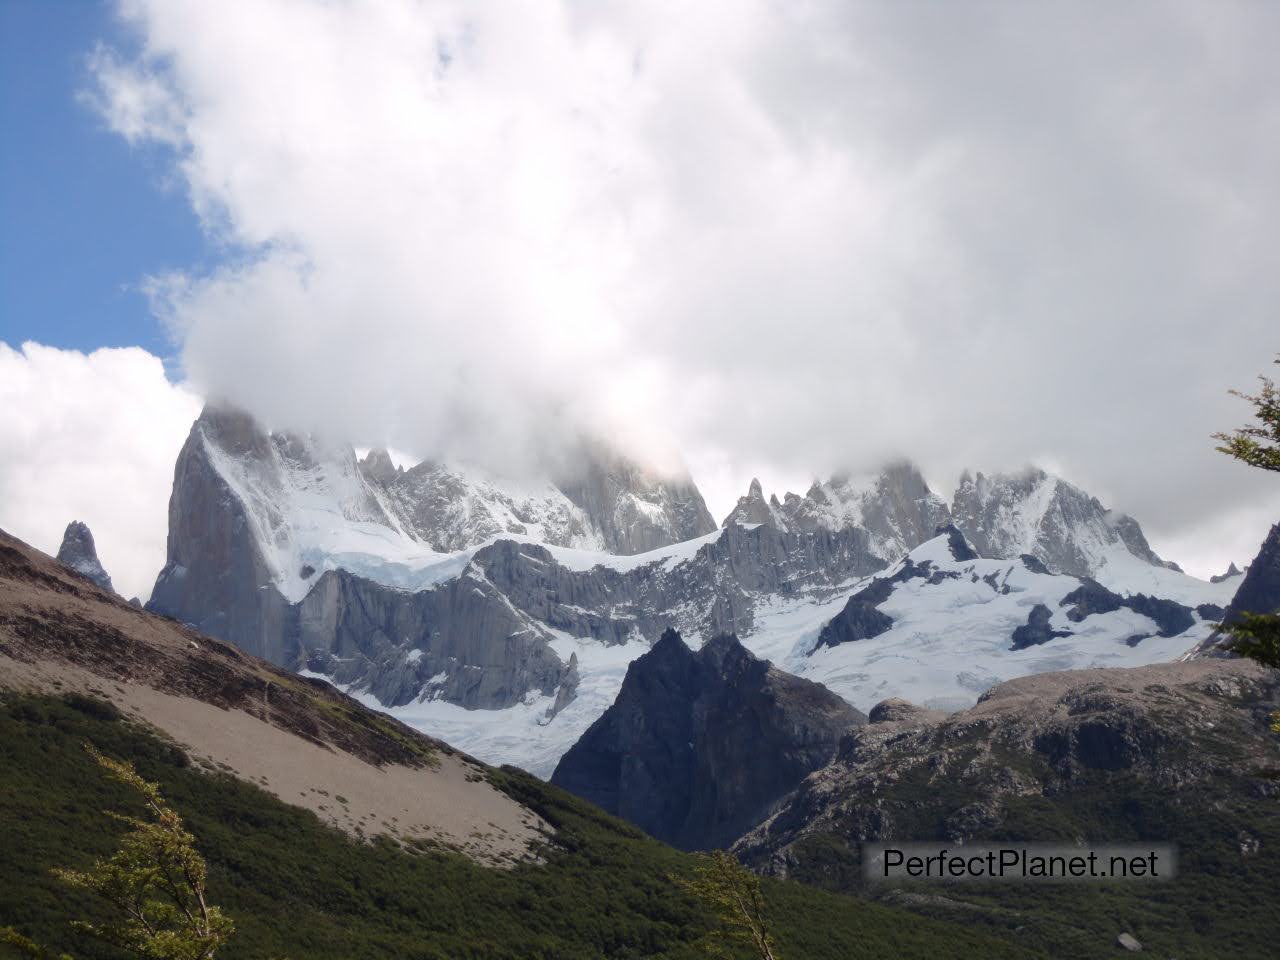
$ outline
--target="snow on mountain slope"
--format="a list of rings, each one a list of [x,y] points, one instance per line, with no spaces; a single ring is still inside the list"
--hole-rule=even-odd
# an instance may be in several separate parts
[[[226,515],[241,514],[270,582],[290,604],[300,601],[323,571],[338,568],[398,589],[423,589],[460,565],[455,555],[502,537],[547,544],[604,555],[656,549],[694,539],[716,530],[696,488],[688,478],[663,479],[596,447],[586,448],[577,479],[560,481],[581,504],[550,480],[499,478],[473,466],[424,462],[406,470],[395,466],[384,449],[371,451],[360,461],[350,445],[329,443],[310,435],[268,431],[239,411],[209,408],[197,420],[183,458],[207,465],[235,505]],[[180,460],[174,487],[188,474]]]
[[[1053,574],[1034,560],[955,559],[946,552],[947,538],[940,537],[923,545],[894,567],[862,583],[856,593],[870,592],[870,607],[893,622],[884,629],[863,629],[872,635],[830,644],[820,643],[833,603],[811,610],[807,619],[789,610],[772,645],[782,667],[827,685],[864,711],[890,695],[944,710],[967,706],[997,682],[1034,673],[1105,666],[1134,666],[1174,660],[1205,638],[1220,611],[1204,605],[1223,606],[1231,591],[1166,569],[1154,583],[1164,588],[1155,604],[1134,592],[1114,595],[1133,605],[1107,609],[1117,601],[1099,602],[1109,591],[1095,591],[1088,580]],[[1043,629],[1019,643],[1014,633],[1043,618]],[[760,632],[767,635],[774,624],[765,621]],[[1142,611],[1151,609],[1163,624]]]
[[[532,540],[602,552],[606,547],[603,536],[588,516],[549,481],[531,482],[500,480],[477,467],[424,462],[406,470],[390,473],[372,468],[381,451],[373,451],[360,464],[400,527],[414,539],[440,552],[453,552],[504,535],[527,536]]]
[[[1137,522],[1127,515],[1111,511],[1081,489],[1038,468],[1030,467],[1017,473],[973,476],[964,472],[951,504],[951,520],[965,532],[981,556],[1010,558],[1030,553],[1056,572],[1081,576],[1098,576],[1106,566],[1129,568],[1126,558],[1135,558],[1151,566],[1167,567],[1148,544]]]
[[[839,477],[779,504],[755,484],[723,528],[715,531],[692,484],[660,481],[615,457],[592,452],[576,479],[513,484],[454,466],[425,464],[403,471],[381,450],[357,460],[353,448],[263,429],[245,414],[210,409],[201,414],[179,459],[170,511],[170,556],[153,595],[153,608],[289,667],[311,666],[360,696],[488,761],[517,763],[543,775],[615,697],[628,663],[671,625],[695,646],[722,632],[736,632],[750,651],[793,673],[820,681],[864,711],[888,694],[943,704],[968,703],[998,679],[1067,666],[1146,663],[1174,658],[1201,640],[1212,609],[1227,602],[1234,583],[1206,584],[1160,565],[1135,525],[1064,482],[1035,471],[1010,482],[980,479],[957,502],[990,547],[1077,564],[1102,584],[1088,587],[1087,612],[1062,600],[1088,583],[1018,558],[959,558],[951,537],[932,538],[950,511],[910,464],[897,464],[870,478]],[[843,630],[841,641],[818,643],[828,629]],[[876,591],[848,611],[850,596]]]
[[[425,699],[389,709],[368,692],[352,687],[341,688],[369,707],[382,710],[420,731],[436,731],[439,737],[459,749],[486,762],[516,765],[542,778],[549,778],[560,758],[614,701],[630,662],[649,650],[649,643],[637,638],[623,645],[611,646],[562,634],[556,650],[566,661],[576,653],[580,679],[574,700],[548,720],[555,697],[530,695],[521,703],[502,710],[470,710],[442,700]],[[304,675],[329,680],[325,675],[303,670]]]
[[[1202,640],[1216,611],[1187,609],[1189,603],[1224,605],[1229,599],[1232,585],[1211,585],[1167,569],[1159,571],[1169,604],[1156,603],[1156,613],[1178,632],[1162,637],[1162,624],[1129,607],[1090,613],[1084,603],[1098,607],[1132,599],[1126,594],[1087,587],[1090,581],[1051,573],[1033,560],[956,559],[950,536],[936,536],[895,565],[872,577],[854,578],[846,584],[756,594],[752,623],[739,633],[745,647],[787,671],[822,683],[864,712],[885,697],[896,696],[950,710],[970,705],[987,689],[1002,680],[1050,670],[1137,665],[1173,660]],[[492,763],[513,763],[543,776],[614,699],[630,661],[649,648],[640,635],[614,646],[555,630],[554,647],[563,660],[576,656],[578,682],[576,699],[548,720],[551,696],[532,696],[505,710],[469,711],[445,702],[425,700],[389,710],[398,718]],[[676,546],[641,557],[614,558],[546,547],[558,563],[589,571],[597,560],[653,577],[691,578],[708,556]],[[824,629],[841,615],[850,598],[880,581],[892,588],[876,608],[893,622],[882,634],[832,646],[818,646]],[[1046,634],[1066,634],[1014,650],[1014,635],[1041,605],[1048,611]],[[688,630],[691,645],[711,639],[705,631]],[[1064,606],[1063,600],[1084,587],[1092,592]],[[1077,622],[1069,617],[1075,610],[1085,615]],[[715,544],[715,535],[703,539],[703,545]]]
[[[352,448],[325,446],[316,440],[285,434],[259,434],[248,449],[231,447],[219,442],[225,435],[201,429],[198,436],[206,459],[242,506],[254,541],[265,562],[273,584],[290,603],[301,601],[323,570],[341,568],[392,586],[409,587],[423,569],[446,558],[412,537],[390,514],[360,471]]]

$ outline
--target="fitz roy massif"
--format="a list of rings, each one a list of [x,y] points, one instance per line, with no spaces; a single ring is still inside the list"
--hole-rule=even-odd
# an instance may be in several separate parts
[[[209,405],[195,423],[177,461],[169,514],[168,558],[146,607],[289,669],[328,680],[354,696],[489,762],[515,764],[545,777],[620,695],[629,666],[672,629],[693,649],[722,635],[736,636],[735,649],[823,687],[855,712],[896,696],[930,709],[964,709],[1001,681],[1048,671],[1174,662],[1208,640],[1244,575],[1202,582],[1155,555],[1134,518],[1114,512],[1066,480],[1033,468],[1014,474],[964,473],[947,498],[932,490],[910,462],[893,462],[872,476],[833,476],[803,493],[767,497],[756,481],[718,527],[690,476],[661,476],[597,443],[583,442],[567,468],[516,485],[465,465],[423,462],[404,470],[382,449],[365,454],[303,434],[268,431],[243,411]]]

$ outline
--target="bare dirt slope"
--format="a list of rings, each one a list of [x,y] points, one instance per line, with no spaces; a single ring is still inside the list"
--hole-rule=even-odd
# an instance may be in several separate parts
[[[310,809],[337,827],[356,834],[435,839],[490,864],[510,863],[530,855],[530,844],[551,830],[541,819],[487,782],[482,764],[387,717],[366,708],[324,684],[295,676],[172,621],[138,609],[0,530],[0,688],[47,693],[85,692],[101,697],[183,745],[194,760],[253,782],[287,802]]]

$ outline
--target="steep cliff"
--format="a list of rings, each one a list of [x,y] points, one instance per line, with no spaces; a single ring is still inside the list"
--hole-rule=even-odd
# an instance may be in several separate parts
[[[686,849],[714,848],[726,844],[767,813],[772,803],[832,757],[838,738],[866,718],[824,687],[785,673],[750,654],[733,635],[717,636],[694,653],[674,631],[667,631],[649,652],[632,663],[615,702],[562,758],[551,781],[640,826],[654,836]]]

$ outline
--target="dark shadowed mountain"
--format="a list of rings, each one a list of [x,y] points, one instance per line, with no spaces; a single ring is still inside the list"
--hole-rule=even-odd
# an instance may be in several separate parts
[[[674,630],[667,630],[651,651],[632,662],[616,701],[562,758],[551,781],[640,826],[652,835],[688,850],[724,846],[768,813],[771,805],[810,772],[829,761],[841,736],[866,721],[864,716],[821,685],[792,676],[751,655],[732,634],[719,636],[692,652]]]

